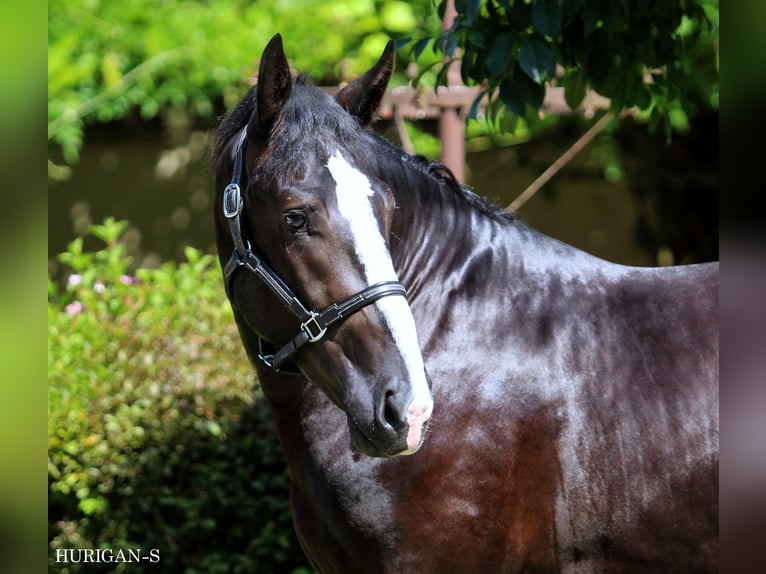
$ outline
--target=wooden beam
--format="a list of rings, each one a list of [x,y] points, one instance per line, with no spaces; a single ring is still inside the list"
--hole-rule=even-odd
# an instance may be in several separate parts
[[[442,107],[442,113],[439,119],[439,133],[442,145],[441,163],[451,171],[457,181],[464,185],[465,181],[465,123],[461,117],[462,106],[457,106]],[[450,62],[451,58],[445,53],[443,59],[443,65],[448,66],[447,75],[447,90],[463,87],[459,61],[455,59]],[[458,17],[454,0],[447,0],[441,30],[446,31],[452,28],[454,21]],[[459,51],[452,56],[459,56]],[[449,90],[446,94],[453,94]]]
[[[403,118],[413,120],[438,119],[445,108],[459,108],[463,114],[467,113],[475,99],[482,90],[478,87],[455,86],[432,88],[403,86],[389,89],[385,94],[378,109],[377,116],[382,119],[392,119],[394,107]],[[596,111],[609,109],[611,101],[592,91],[588,91],[581,105],[574,110],[565,103],[563,87],[548,87],[541,110],[543,114],[569,115],[576,113],[592,116]],[[323,87],[322,90],[334,96],[339,91],[339,87]],[[483,101],[478,110],[480,115],[485,111],[486,101]]]

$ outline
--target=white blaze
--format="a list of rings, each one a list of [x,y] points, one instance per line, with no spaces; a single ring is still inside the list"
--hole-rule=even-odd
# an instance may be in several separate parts
[[[338,208],[341,215],[347,222],[353,239],[357,256],[363,267],[368,286],[383,281],[398,281],[390,254],[375,217],[370,199],[374,192],[367,177],[347,162],[337,150],[328,160],[327,167],[335,181]],[[425,376],[424,365],[418,342],[413,315],[405,298],[398,296],[387,296],[375,302],[382,314],[405,364],[412,387],[413,399],[408,411],[409,433],[407,441],[409,449],[415,448],[420,441],[422,426],[430,417],[433,405]]]

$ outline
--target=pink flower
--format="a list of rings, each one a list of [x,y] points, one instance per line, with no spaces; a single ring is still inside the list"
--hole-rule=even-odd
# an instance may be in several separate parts
[[[98,293],[103,293],[105,290],[105,285],[100,281],[96,281],[93,286],[93,290]]]
[[[67,281],[70,286],[76,286],[81,284],[82,282],[82,276],[78,274],[70,274],[68,277]]]
[[[66,306],[65,310],[67,314],[73,317],[79,315],[83,311],[83,307],[82,303],[78,301],[74,301]]]

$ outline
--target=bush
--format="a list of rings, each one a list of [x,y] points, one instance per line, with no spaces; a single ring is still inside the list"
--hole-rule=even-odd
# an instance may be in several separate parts
[[[91,231],[106,242],[104,250],[85,254],[79,238],[58,258],[73,270],[63,286],[49,280],[48,378],[49,572],[170,572],[174,573],[303,572],[307,565],[293,533],[288,504],[289,478],[266,406],[253,383],[252,372],[241,345],[222,285],[218,260],[189,248],[185,264],[166,263],[161,269],[129,272],[131,263],[118,239],[128,224],[109,220]],[[141,550],[145,556],[154,548],[159,551],[159,563],[68,564],[56,561],[56,549]]]

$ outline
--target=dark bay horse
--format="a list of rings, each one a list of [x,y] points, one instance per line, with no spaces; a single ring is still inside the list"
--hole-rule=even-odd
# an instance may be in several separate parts
[[[257,85],[220,125],[215,146],[217,242],[228,294],[242,338],[272,411],[292,477],[292,510],[299,539],[312,564],[322,573],[717,572],[718,535],[718,264],[638,269],[609,263],[541,234],[457,184],[445,168],[407,154],[365,129],[386,88],[396,57],[391,43],[373,68],[332,97],[311,86],[305,78],[292,78],[278,34],[263,51]]]

